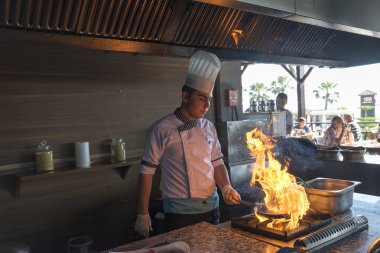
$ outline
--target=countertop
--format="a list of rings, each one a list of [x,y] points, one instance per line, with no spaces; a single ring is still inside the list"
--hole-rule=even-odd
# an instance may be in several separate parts
[[[148,239],[138,241],[112,249],[118,251],[122,251],[133,250],[156,244],[164,241],[168,242],[181,241],[185,241],[190,247],[192,253],[219,252],[217,253],[230,252],[267,252],[265,253],[277,252],[285,243],[278,243],[274,240],[269,240],[231,227],[230,222],[226,222],[219,225],[212,225],[204,222],[152,237]],[[373,241],[380,236],[380,197],[370,195],[354,193],[354,199],[352,208],[344,213],[333,217],[333,223],[339,222],[340,220],[357,215],[363,215],[368,218],[369,228],[370,229],[355,233],[316,252],[356,252],[365,253]],[[293,245],[291,240],[288,244]]]
[[[354,163],[369,164],[380,165],[380,155],[376,154],[365,154],[363,158],[359,159],[357,159],[345,160],[341,154],[340,153],[337,157],[329,159],[319,159],[320,161],[325,162],[337,162],[350,163]]]

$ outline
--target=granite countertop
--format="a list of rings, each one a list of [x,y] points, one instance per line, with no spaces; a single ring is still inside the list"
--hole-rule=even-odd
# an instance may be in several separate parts
[[[190,247],[192,253],[218,252],[267,252],[265,253],[277,252],[281,247],[293,245],[294,240],[287,243],[278,241],[249,233],[235,228],[231,228],[229,221],[216,226],[203,222],[197,224],[152,237],[148,239],[134,242],[123,246],[118,247],[112,250],[121,251],[134,250],[163,242],[185,241]],[[380,236],[380,197],[355,193],[353,207],[341,215],[334,216],[333,223],[335,223],[356,215],[363,215],[368,218],[369,229],[361,232],[355,233],[326,247],[316,252],[366,252],[370,245],[376,238]]]
[[[164,242],[184,241],[191,247],[191,253],[207,253],[242,252],[260,253],[265,252],[276,252],[279,248],[266,243],[248,237],[237,233],[233,231],[228,227],[222,227],[213,225],[205,222],[201,222],[194,225],[172,231],[167,233],[152,237],[148,239],[135,242],[113,249],[115,251],[123,251],[134,250]]]

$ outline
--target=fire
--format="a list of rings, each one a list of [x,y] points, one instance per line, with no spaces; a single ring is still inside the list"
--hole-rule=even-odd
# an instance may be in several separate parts
[[[257,182],[261,185],[266,195],[264,199],[265,204],[269,213],[275,215],[285,215],[285,218],[274,219],[266,226],[279,230],[289,230],[297,228],[299,224],[298,222],[305,214],[309,207],[309,204],[306,193],[303,187],[297,184],[295,177],[287,172],[288,169],[286,165],[282,166],[273,156],[273,150],[274,146],[270,138],[263,134],[261,130],[256,128],[252,131],[246,133],[247,141],[247,147],[251,150],[250,154],[256,157],[256,162],[252,172],[251,187]],[[256,212],[255,213],[256,216],[261,222],[270,219]],[[266,162],[266,155],[268,159]]]

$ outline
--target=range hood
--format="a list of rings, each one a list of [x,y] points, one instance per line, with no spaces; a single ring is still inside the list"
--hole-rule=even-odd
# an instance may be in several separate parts
[[[224,1],[202,0],[197,1],[233,8],[244,10],[250,12],[266,15],[323,27],[380,38],[380,17],[377,13],[380,8],[380,2],[375,0],[367,0],[364,2],[360,0],[242,0]]]
[[[195,49],[203,49],[213,52],[223,59],[251,62],[337,67],[346,67],[369,64],[380,62],[380,40],[377,27],[380,23],[367,22],[367,26],[362,23],[354,27],[342,22],[324,21],[311,11],[314,16],[300,11],[300,2],[312,4],[314,10],[323,9],[314,3],[330,2],[344,4],[351,2],[357,4],[359,0],[333,0],[285,0],[257,1],[253,0],[235,1],[148,0],[1,0],[0,5],[0,41],[12,38],[67,44],[78,47],[160,55],[190,56]],[[354,18],[347,21],[356,22]]]

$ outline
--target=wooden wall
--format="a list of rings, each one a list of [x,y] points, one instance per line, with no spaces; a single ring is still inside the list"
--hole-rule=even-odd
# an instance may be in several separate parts
[[[91,172],[72,174],[51,177],[32,181],[21,185],[21,193],[18,199],[12,195],[14,187],[14,173],[33,170],[35,149],[41,140],[47,140],[54,152],[55,168],[71,166],[74,164],[74,142],[80,140],[89,140],[92,159],[108,159],[110,139],[114,136],[120,136],[126,139],[127,155],[131,157],[140,155],[145,141],[145,137],[150,125],[160,117],[172,112],[180,104],[180,90],[186,76],[188,59],[173,58],[100,51],[57,45],[46,40],[37,42],[29,39],[26,31],[13,37],[1,36],[0,30],[0,241],[9,240],[25,241],[32,247],[32,252],[65,252],[65,243],[69,238],[80,235],[89,235],[95,239],[94,245],[98,248],[115,246],[130,241],[136,206],[137,165],[131,167],[124,181],[115,170],[108,169]],[[156,182],[154,195],[158,195]]]
[[[74,142],[80,140],[88,140],[92,143],[91,150],[94,154],[108,152],[108,146],[104,142],[117,135],[127,138],[127,149],[142,148],[148,125],[161,116],[173,111],[180,101],[180,90],[186,75],[188,59],[156,57],[64,47],[51,44],[29,44],[7,40],[0,43],[0,114],[1,122],[0,165],[33,161],[33,152],[42,139],[46,139],[50,144],[57,159],[73,157]]]

